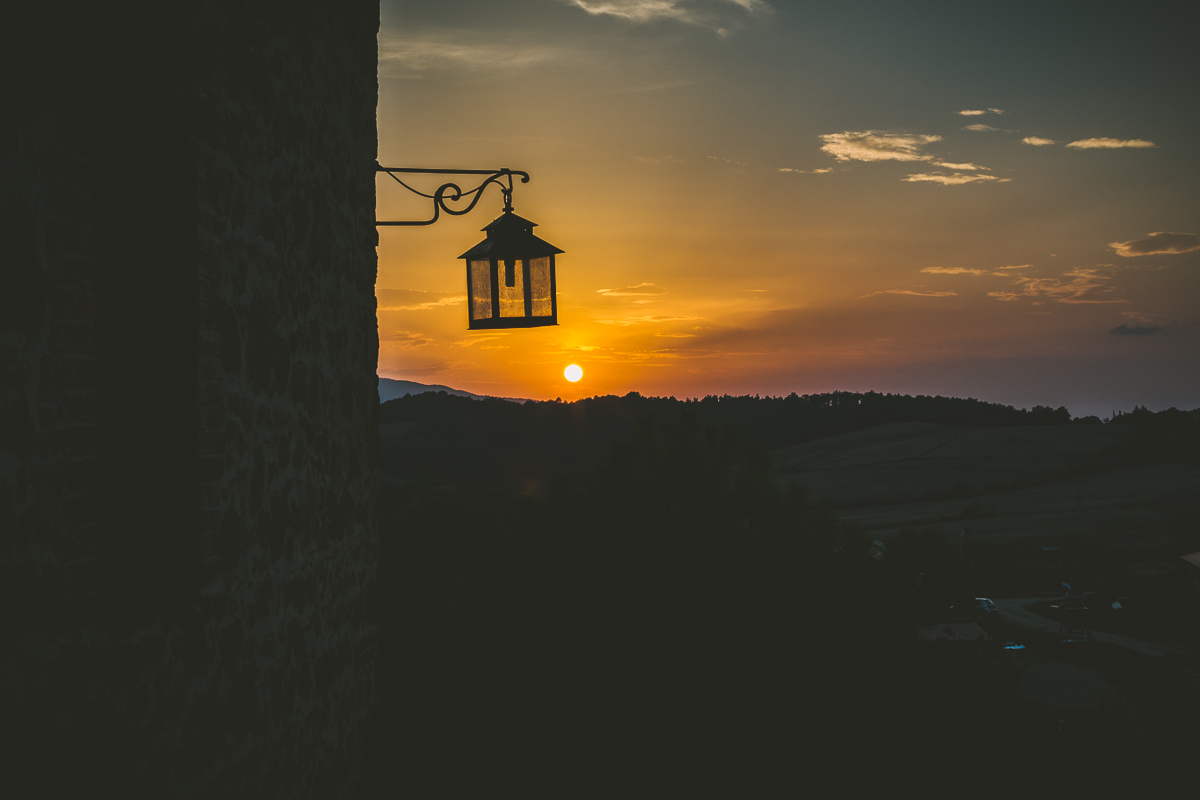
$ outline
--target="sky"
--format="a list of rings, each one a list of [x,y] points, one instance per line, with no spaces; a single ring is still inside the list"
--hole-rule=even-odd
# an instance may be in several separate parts
[[[1183,17],[1176,4],[799,2],[776,0],[382,0],[379,42],[379,162],[389,167],[526,170],[532,181],[515,187],[514,210],[539,224],[536,233],[566,252],[557,258],[558,326],[512,331],[468,331],[463,254],[502,208],[501,194],[492,186],[473,212],[425,227],[379,228],[379,375],[499,396],[564,400],[629,392],[683,398],[719,394],[784,395],[846,390],[971,397],[1023,407],[1066,405],[1077,417],[1136,406],[1200,408],[1200,47],[1196,46],[1197,12]],[[377,183],[378,219],[428,219],[430,205],[382,176]],[[565,381],[562,369],[574,362],[585,372],[578,384]],[[442,181],[425,177],[416,184],[428,193]]]

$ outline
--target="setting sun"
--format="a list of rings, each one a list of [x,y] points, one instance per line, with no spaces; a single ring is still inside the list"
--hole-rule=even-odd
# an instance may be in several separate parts
[[[574,364],[570,364],[564,371],[565,378],[572,383],[577,382],[582,378],[583,374],[582,368]]]

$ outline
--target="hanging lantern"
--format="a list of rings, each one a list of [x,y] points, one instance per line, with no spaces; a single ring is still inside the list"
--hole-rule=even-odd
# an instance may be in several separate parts
[[[459,257],[466,261],[468,301],[469,329],[498,329],[549,326],[557,324],[555,255],[565,252],[532,234],[536,224],[507,210],[484,229],[488,237]]]
[[[512,213],[513,176],[528,184],[529,174],[504,168],[497,170],[465,170],[383,167],[376,162],[376,171],[385,173],[410,192],[433,200],[433,215],[430,219],[377,221],[376,226],[422,226],[434,224],[442,212],[457,216],[469,213],[480,200],[489,184],[500,186],[505,203],[502,215],[484,228],[487,238],[459,257],[466,261],[469,329],[525,328],[557,325],[555,255],[565,252],[531,233],[536,224]],[[418,191],[399,178],[396,174],[487,175],[477,188],[465,192],[454,182],[442,184],[432,195]],[[454,207],[451,203],[466,202],[471,198],[465,207]]]

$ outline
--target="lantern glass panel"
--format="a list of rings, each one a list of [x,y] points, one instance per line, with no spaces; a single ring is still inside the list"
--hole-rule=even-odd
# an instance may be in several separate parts
[[[514,280],[512,286],[507,285],[507,274],[502,274],[499,281],[500,317],[526,317],[525,310],[524,278],[522,266],[520,261],[516,261],[512,270]],[[498,264],[498,269],[505,270],[506,264]]]
[[[529,260],[529,268],[531,292],[531,314],[535,317],[548,317],[552,315],[553,311],[551,296],[551,257],[543,257]]]
[[[491,274],[490,261],[470,261],[471,303],[471,315],[473,320],[488,319],[492,317]]]

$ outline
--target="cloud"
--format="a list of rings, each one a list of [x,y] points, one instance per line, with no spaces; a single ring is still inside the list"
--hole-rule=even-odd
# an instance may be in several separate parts
[[[921,273],[946,274],[966,274],[976,276],[984,275],[989,272],[984,269],[975,269],[960,267],[946,267],[932,266],[921,269]]]
[[[1200,235],[1189,233],[1161,232],[1152,232],[1142,239],[1137,239],[1124,242],[1114,242],[1107,245],[1119,255],[1125,257],[1130,257],[1161,254],[1180,254],[1200,250]]]
[[[1091,138],[1089,139],[1079,140],[1068,143],[1066,147],[1078,149],[1107,149],[1130,148],[1157,148],[1156,144],[1146,140],[1136,139],[1124,140],[1108,138]]]
[[[1160,326],[1132,326],[1125,324],[1121,324],[1110,331],[1109,333],[1115,335],[1149,335],[1162,333],[1164,329]]]
[[[932,142],[941,141],[942,137],[937,135],[895,134],[874,131],[856,132],[847,131],[842,133],[826,134],[820,137],[825,143],[820,149],[834,156],[840,161],[882,161],[886,160],[909,161],[931,161],[932,156],[919,152],[921,147]]]
[[[1128,320],[1149,325],[1164,325],[1169,322],[1168,318],[1162,315],[1147,314],[1143,312],[1133,311],[1123,311],[1119,313]]]
[[[998,129],[992,126],[980,123],[964,126],[962,130],[977,131],[997,131]]]
[[[912,290],[896,289],[891,289],[873,292],[855,299],[862,299],[868,297],[886,294],[904,295],[930,297],[939,297],[956,296],[957,292],[921,292]]]
[[[488,331],[483,333],[475,335],[469,338],[456,341],[455,345],[461,347],[469,347],[478,344],[484,344],[508,335],[509,331]]]
[[[1022,143],[1033,146],[1043,146],[1052,145],[1056,142],[1051,139],[1034,136],[1029,136],[1022,139]]]
[[[932,162],[934,163],[934,165],[949,169],[960,170],[972,170],[976,171],[981,170],[989,170],[990,168],[969,163]]]
[[[421,77],[425,72],[439,70],[469,70],[490,71],[525,68],[562,59],[568,53],[564,47],[551,45],[528,46],[494,41],[440,41],[428,39],[406,39],[394,31],[381,31],[379,38],[379,72],[386,77]]]
[[[433,343],[433,339],[418,333],[408,331],[399,330],[386,333],[380,333],[380,343],[385,343],[392,348],[406,350],[416,349]]]
[[[433,362],[424,366],[419,367],[408,364],[406,364],[401,372],[393,372],[391,377],[402,380],[424,377],[440,374],[454,366],[448,362],[442,361],[440,362]]]
[[[778,168],[779,172],[803,174],[824,174],[831,173],[835,170],[832,168],[823,168],[811,170],[805,170],[790,168]]]
[[[1014,265],[1002,266],[997,269],[1001,270],[1020,270],[1029,268],[1033,265],[1029,264],[1023,265]]]
[[[1111,297],[1111,293],[1116,290],[1108,283],[1112,276],[1103,273],[1097,268],[1077,268],[1059,278],[1036,278],[1020,275],[1015,276],[1016,291],[992,292],[988,295],[1002,301],[1011,301],[1021,297],[1045,297],[1064,304],[1101,304],[1122,303],[1129,302],[1123,299]]]
[[[424,310],[446,306],[456,305],[464,301],[464,296],[460,294],[401,289],[377,289],[377,311],[407,311]]]
[[[976,116],[983,115],[989,112],[996,114],[1001,114],[1006,113],[1002,110],[997,108],[989,108],[985,110],[963,110],[956,112],[958,115],[967,116]]]
[[[916,173],[905,177],[901,181],[910,182],[930,182],[945,185],[959,185],[971,183],[992,181],[1007,182],[1012,179],[1000,179],[993,175],[955,173],[951,175],[946,175],[935,173]]]
[[[698,2],[694,0],[562,0],[568,4],[583,10],[592,16],[609,16],[640,24],[666,19],[710,28],[722,36],[728,35],[731,28],[738,28],[742,19],[730,16],[730,12],[762,18],[773,13],[773,8],[764,0],[718,0],[714,2]],[[740,7],[741,11],[734,11],[730,6]]]
[[[643,296],[660,295],[668,292],[665,288],[646,282],[634,286],[621,289],[601,289],[596,291],[602,295],[608,297]]]
[[[624,327],[644,323],[659,323],[694,320],[701,319],[701,317],[693,316],[665,316],[647,315],[649,316],[632,317],[622,318],[624,319],[597,320],[598,323],[603,324],[620,326]]]

